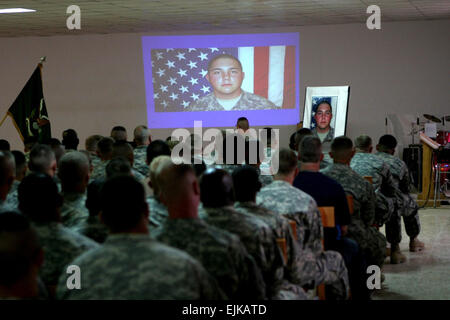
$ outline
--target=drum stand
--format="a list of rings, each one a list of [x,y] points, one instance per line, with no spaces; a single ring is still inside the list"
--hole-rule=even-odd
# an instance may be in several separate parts
[[[446,189],[449,182],[447,178],[447,171],[445,171],[445,182],[444,185],[441,185],[441,172],[444,172],[444,170],[442,170],[442,165],[444,164],[438,163],[435,166],[435,170],[436,170],[435,174],[434,189],[434,208],[436,208],[437,201],[441,201],[441,193],[443,193],[444,194],[446,198],[450,198],[450,191]]]

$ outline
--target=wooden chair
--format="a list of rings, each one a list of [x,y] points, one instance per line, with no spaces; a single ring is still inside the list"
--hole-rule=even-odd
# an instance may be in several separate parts
[[[363,178],[372,184],[373,184],[373,177],[371,176],[363,176]]]
[[[285,262],[286,264],[288,260],[287,246],[287,242],[286,239],[282,238],[277,238],[276,240],[278,245],[281,250],[282,251]],[[297,225],[296,221],[290,219],[286,219],[288,220],[295,240],[298,240],[297,231]]]
[[[335,226],[335,216],[334,207],[319,207],[320,215],[321,213],[322,224],[324,228],[334,228]]]
[[[353,196],[351,195],[346,195],[350,214],[351,215],[353,215],[354,211],[354,203]]]
[[[319,207],[320,215],[321,213],[322,224],[324,228],[334,228],[336,227],[335,220],[335,216],[334,207]],[[324,284],[320,284],[317,288],[317,294],[319,298],[319,300],[325,300],[325,286]],[[324,248],[324,239],[322,239],[322,245]]]

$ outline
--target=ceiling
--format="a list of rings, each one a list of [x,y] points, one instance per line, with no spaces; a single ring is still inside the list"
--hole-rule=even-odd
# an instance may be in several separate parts
[[[370,4],[377,4],[381,9],[381,22],[394,21],[450,19],[450,0],[138,0],[106,1],[26,0],[0,1],[0,9],[18,7],[38,10],[33,13],[11,14],[0,14],[0,37],[46,36],[57,35],[127,33],[199,31],[218,30],[234,31],[238,29],[292,27],[297,26],[354,23],[365,23],[369,15],[365,11]],[[66,19],[70,16],[66,12],[67,6],[77,4],[81,10],[81,30],[67,30]]]

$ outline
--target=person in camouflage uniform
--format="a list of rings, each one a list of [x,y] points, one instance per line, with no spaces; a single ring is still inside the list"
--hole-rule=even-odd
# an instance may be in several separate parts
[[[162,169],[158,176],[159,186],[163,202],[167,204],[169,217],[154,236],[158,240],[171,246],[187,252],[202,263],[205,268],[216,280],[229,299],[265,299],[265,284],[261,273],[254,260],[247,252],[244,246],[237,236],[215,227],[208,225],[205,221],[198,218],[197,210],[200,199],[199,188],[195,172],[191,166],[186,164],[177,165],[169,164]]]
[[[377,151],[376,155],[384,160],[388,164],[394,180],[396,188],[396,194],[395,194],[397,214],[393,214],[390,220],[386,224],[386,236],[389,243],[391,243],[391,253],[393,247],[398,245],[401,240],[401,217],[403,217],[406,232],[410,239],[409,249],[413,252],[424,250],[424,243],[417,239],[421,229],[417,202],[410,196],[410,179],[407,165],[400,159],[394,156],[397,144],[397,140],[391,135],[385,135],[380,138],[377,147]]]
[[[205,215],[204,219],[207,223],[230,232],[239,236],[240,240],[244,243],[248,252],[252,255],[261,271],[266,285],[266,296],[270,299],[278,299],[283,281],[283,274],[284,262],[282,253],[276,242],[276,236],[271,228],[262,220],[250,215],[238,212],[233,207],[234,202],[232,178],[227,172],[221,169],[211,168],[204,172],[200,180],[200,193]]]
[[[259,176],[259,180],[263,186],[270,184],[273,180],[273,176],[268,174],[267,171],[263,173],[260,168],[260,166],[264,160],[264,153],[261,142],[257,140],[251,140],[247,139],[241,134],[231,134],[224,132],[221,138],[223,139],[218,150],[217,162],[208,167],[210,167],[226,170],[231,176],[235,169],[239,168],[243,164],[253,165],[257,170]],[[256,150],[255,157],[249,155],[252,150]],[[229,152],[232,151],[233,157],[227,157],[227,152]],[[278,157],[275,153],[274,158]]]
[[[105,225],[100,221],[99,214],[101,210],[100,201],[100,190],[104,183],[104,180],[95,180],[89,184],[87,188],[87,195],[85,205],[89,212],[89,217],[79,225],[74,228],[73,230],[99,243],[103,243],[108,236],[109,232]]]
[[[288,149],[282,148],[279,153],[279,168],[277,173],[274,178],[274,182],[261,189],[257,196],[256,202],[267,209],[279,215],[285,216],[287,218],[296,221],[297,225],[297,239],[300,239],[301,257],[300,261],[304,261],[303,272],[303,277],[309,281],[308,288],[313,288],[322,283],[324,283],[330,286],[330,292],[338,299],[347,299],[349,292],[348,273],[342,257],[338,252],[332,251],[323,251],[321,240],[323,237],[323,229],[319,211],[316,203],[313,198],[302,191],[292,186],[293,181],[298,172],[297,164],[297,160],[294,152]]]
[[[82,275],[81,280],[81,290],[68,290],[66,286],[66,277],[61,276],[58,288],[58,298],[63,299],[106,299],[135,300],[140,299],[155,300],[159,299],[172,300],[198,300],[221,299],[225,297],[215,281],[198,261],[182,251],[168,246],[151,239],[148,233],[148,207],[145,200],[145,189],[134,177],[122,175],[107,180],[101,191],[102,219],[109,229],[110,234],[104,244],[99,248],[89,251],[70,263],[80,267]]]
[[[160,140],[153,140],[149,145],[147,149],[147,155],[146,153],[147,158],[146,158],[148,165],[151,165],[152,161],[157,157],[162,155],[171,156],[171,150],[169,146],[166,141]]]
[[[343,136],[334,139],[331,146],[331,150],[330,154],[333,159],[334,163],[321,172],[339,183],[344,189],[346,193],[352,195],[354,202],[354,212],[351,218],[351,222],[348,228],[348,236],[356,241],[365,255],[368,265],[377,265],[381,268],[384,264],[386,243],[386,238],[378,231],[374,225],[375,215],[375,204],[376,198],[374,190],[371,184],[350,168],[350,162],[355,152],[351,139]]]
[[[298,156],[300,163],[300,171],[294,180],[293,185],[313,197],[319,207],[334,207],[334,227],[324,227],[324,233],[323,246],[325,250],[333,250],[339,252],[343,258],[348,271],[349,281],[353,300],[370,300],[370,293],[366,285],[367,273],[367,264],[365,258],[356,241],[347,237],[348,229],[351,219],[346,195],[344,190],[339,183],[319,172],[321,163],[323,156],[320,139],[314,136],[305,136],[300,142]]]
[[[77,133],[74,129],[67,129],[63,131],[62,138],[62,143],[65,147],[66,152],[69,152],[76,151],[79,144],[79,139]]]
[[[393,212],[394,207],[395,187],[395,183],[387,163],[372,153],[372,139],[366,135],[361,135],[355,139],[355,144],[356,152],[351,161],[350,167],[361,176],[372,176],[372,185],[375,191],[376,197],[376,206],[375,225],[381,227],[390,217]]]
[[[123,141],[127,142],[128,138],[127,131],[125,127],[118,125],[120,126],[115,126],[111,129],[110,136],[114,141]]]
[[[52,149],[47,145],[40,144],[36,144],[30,152],[30,157],[28,165],[31,172],[37,172],[47,174],[53,177],[55,176],[57,169],[56,157]]]
[[[149,173],[149,163],[147,163],[147,149],[148,145],[152,142],[149,129],[144,125],[140,125],[142,126],[137,126],[134,130],[134,141],[136,145],[134,149],[134,164],[133,169],[141,174],[145,177],[148,177]]]
[[[89,155],[92,165],[93,168],[97,167],[101,161],[100,157],[98,156],[97,149],[98,142],[104,137],[100,135],[90,135],[85,141],[85,147],[86,149],[89,153]]]
[[[110,159],[104,161],[103,160],[99,160],[101,161],[94,164],[93,162],[93,168],[91,176],[90,181],[93,181],[99,179],[105,179],[106,177],[106,167],[110,161]]]
[[[62,204],[62,197],[59,195],[56,184],[52,178],[45,174],[39,173],[32,173],[24,178],[18,189],[19,207],[22,213],[32,221],[44,250],[44,262],[40,271],[40,275],[48,290],[51,297],[54,297],[55,289],[58,279],[62,275],[66,278],[65,266],[77,256],[90,249],[98,248],[98,244],[88,238],[81,235],[63,226],[60,222],[60,208]]]
[[[17,192],[20,181],[16,180],[14,180],[10,190],[5,201],[5,205],[7,205],[11,208],[17,208],[18,206],[18,192]]]
[[[375,217],[374,223],[378,228],[391,219],[391,215],[398,214],[395,210],[395,203],[396,185],[388,164],[381,158],[372,153],[372,139],[366,135],[361,135],[355,139],[356,152],[351,161],[350,167],[361,176],[371,176],[373,180],[372,184],[374,188],[376,196]],[[391,246],[390,255],[390,262],[394,264],[403,262],[407,259],[400,251],[398,243]]]
[[[97,179],[101,179],[106,177],[105,169],[109,161],[112,157],[112,153],[114,141],[111,137],[103,137],[97,144],[97,153],[100,159],[100,162],[93,163],[93,168],[91,176],[91,181]]]
[[[9,204],[6,202],[7,198],[15,179],[16,170],[15,167],[15,161],[14,157],[11,152],[7,151],[0,151],[0,210],[15,209],[14,205]]]
[[[172,161],[170,157],[166,155],[161,155],[153,159],[151,164],[149,173],[150,177],[150,186],[153,190],[153,195],[146,198],[146,200],[149,206],[150,210],[149,220],[150,224],[150,231],[152,232],[154,229],[159,227],[168,219],[169,215],[166,205],[163,204],[160,199],[161,193],[160,184],[158,178],[161,171],[167,166],[171,165]]]
[[[244,165],[233,172],[233,183],[235,190],[236,199],[237,201],[234,206],[237,211],[257,217],[262,220],[270,226],[278,239],[284,239],[286,246],[284,276],[286,280],[292,287],[297,286],[297,291],[303,292],[304,297],[306,298],[306,294],[301,286],[302,284],[302,273],[300,261],[300,251],[299,244],[294,238],[288,219],[278,215],[256,204],[256,195],[262,186],[256,168],[248,165]]]
[[[58,175],[61,182],[63,201],[63,205],[61,209],[61,220],[64,226],[73,229],[77,228],[86,221],[89,216],[89,212],[85,206],[86,198],[86,190],[89,180],[89,165],[87,157],[82,153],[78,151],[72,151],[74,152],[67,153],[60,159]]]
[[[191,103],[184,111],[211,111],[250,110],[273,109],[280,109],[274,103],[261,96],[242,90],[241,87],[244,76],[241,63],[236,57],[228,54],[219,54],[212,58],[208,64],[208,72],[205,77],[210,83],[213,89],[212,92]]]
[[[18,206],[17,192],[18,186],[23,178],[24,178],[27,172],[27,165],[26,161],[25,156],[22,152],[16,150],[11,152],[14,157],[16,170],[15,174],[15,178],[13,183],[8,194],[5,202],[9,207],[13,208],[17,208]]]
[[[128,160],[132,169],[131,170],[133,175],[138,181],[142,182],[146,179],[145,178],[140,172],[133,169],[134,161],[134,155],[132,146],[127,142],[125,141],[117,141],[113,143],[112,159],[119,157],[122,157]]]
[[[312,129],[306,128],[302,128],[295,132],[294,135],[292,145],[291,147],[296,149],[294,151],[298,157],[298,152],[299,146],[302,140],[305,136],[314,136],[320,139],[317,134],[318,133],[313,133]],[[332,163],[330,156],[329,158],[329,153],[327,152],[324,156],[320,162],[320,169],[324,169],[325,168],[330,164]],[[299,159],[297,164],[300,171],[301,163]],[[330,143],[332,139],[333,138],[326,137],[328,138],[324,140],[329,140]],[[334,137],[334,131],[332,134],[333,134]]]
[[[109,179],[117,175],[133,175],[132,170],[130,163],[127,158],[121,157],[115,157],[109,161],[105,169],[106,175],[106,179]]]

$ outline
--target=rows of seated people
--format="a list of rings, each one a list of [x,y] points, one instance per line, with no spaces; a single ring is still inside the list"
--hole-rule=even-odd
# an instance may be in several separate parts
[[[392,264],[406,261],[400,250],[402,216],[409,236],[411,252],[422,250],[424,246],[417,238],[421,228],[416,204],[410,196],[408,173],[401,161],[394,156],[396,139],[388,134],[380,138],[376,154],[372,154],[372,139],[364,134],[353,143],[348,137],[336,137],[331,144],[330,163],[325,163],[320,139],[306,128],[292,133],[289,150],[266,138],[265,144],[244,134],[249,128],[248,123],[239,134],[223,135],[222,148],[217,148],[212,163],[196,161],[195,136],[185,141],[180,155],[173,155],[177,141],[152,140],[147,126],[136,126],[133,142],[129,142],[125,128],[115,126],[109,136],[93,135],[85,140],[85,150],[78,151],[79,141],[76,131],[71,128],[63,132],[62,142],[54,138],[42,143],[25,141],[25,152],[9,150],[9,144],[2,139],[0,146],[0,297],[26,299],[137,299],[216,300],[229,299],[290,300],[324,299],[333,300],[369,300],[373,291],[367,287],[368,266],[375,265],[381,269],[388,256]],[[323,227],[322,207],[333,207],[333,225]],[[386,237],[378,230],[386,224]],[[227,158],[230,143],[234,155]],[[390,242],[390,253],[385,249]]]

